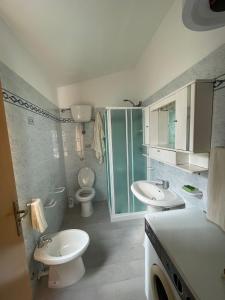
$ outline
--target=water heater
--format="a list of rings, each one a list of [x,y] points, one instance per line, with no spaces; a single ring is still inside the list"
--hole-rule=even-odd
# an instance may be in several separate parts
[[[91,120],[92,113],[92,109],[91,105],[72,105],[71,108],[72,118],[73,116],[74,121],[79,123],[88,122]]]
[[[188,28],[194,31],[205,31],[214,29],[225,26],[225,0],[183,0],[183,4],[182,17],[184,25]]]

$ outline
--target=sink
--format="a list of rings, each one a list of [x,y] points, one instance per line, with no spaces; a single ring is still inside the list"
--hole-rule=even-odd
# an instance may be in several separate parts
[[[164,189],[160,186],[153,182],[149,181],[135,181],[131,186],[131,188],[132,192],[137,199],[146,205],[155,207],[164,208],[171,208],[181,206],[185,204],[184,200],[178,195],[170,189]]]

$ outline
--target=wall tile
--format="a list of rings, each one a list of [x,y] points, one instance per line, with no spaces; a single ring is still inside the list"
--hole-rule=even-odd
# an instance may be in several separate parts
[[[93,131],[93,122],[86,124],[85,145],[87,145],[85,152],[85,160],[81,162],[78,157],[75,150],[75,123],[63,123],[52,120],[4,101],[10,142],[19,206],[22,210],[26,207],[26,203],[30,202],[32,198],[41,198],[44,204],[53,196],[57,201],[58,205],[53,209],[45,209],[46,218],[48,223],[48,228],[46,232],[53,232],[58,231],[61,225],[64,214],[64,210],[67,203],[67,193],[74,198],[75,192],[78,188],[77,177],[78,170],[84,166],[89,166],[95,171],[96,177],[95,187],[96,189],[96,200],[101,200],[106,199],[105,168],[104,164],[99,166],[94,156],[94,152],[89,147],[92,141]],[[60,118],[60,112],[58,108],[44,97],[37,91],[4,65],[0,62],[0,76],[3,88],[16,95],[44,109]],[[38,272],[39,264],[33,260],[33,252],[40,234],[37,233],[32,229],[30,217],[26,217],[23,223],[23,233],[25,244],[28,264],[31,276],[33,272]],[[67,191],[61,194],[52,194],[55,188],[63,186],[67,186]],[[71,114],[65,115],[61,116],[71,118]],[[32,125],[28,121],[31,117],[33,121]]]
[[[173,80],[161,89],[152,95],[144,101],[144,105],[148,105],[156,101],[188,83],[196,79],[212,79],[225,73],[225,66],[223,62],[225,61],[225,44],[216,50],[196,64],[187,70],[175,79]]]
[[[6,114],[14,172],[15,176],[19,207],[24,210],[26,203],[30,202],[32,198],[41,198],[44,204],[52,196],[51,192],[57,187],[61,186],[65,186],[65,178],[64,161],[61,126],[60,122],[55,121],[29,111],[4,101]],[[59,116],[59,109],[28,84],[24,80],[7,68],[4,64],[0,63],[0,77],[3,88],[41,107],[58,116]],[[31,275],[38,270],[39,264],[33,261],[33,252],[40,234],[36,233],[31,226],[30,215],[23,220],[23,233],[25,244],[28,264]],[[46,212],[46,218],[49,226],[46,232],[55,232],[60,228],[64,214],[64,210],[66,203],[66,192],[60,195],[54,195],[58,204],[55,210]],[[28,118],[33,118],[34,125],[28,124]]]
[[[95,153],[90,147],[92,142],[93,136],[93,129],[94,121],[85,124],[85,128],[86,132],[84,137],[85,149],[85,158],[82,162],[76,153],[75,144],[75,123],[62,123],[62,134],[64,154],[65,168],[67,186],[68,196],[73,198],[75,201],[75,192],[79,189],[79,185],[77,179],[77,175],[80,168],[87,166],[91,168],[95,173],[95,183],[96,195],[95,200],[97,201],[106,200],[107,194],[106,187],[105,162],[100,165],[95,157]],[[61,117],[66,118],[71,118],[71,111],[67,111],[63,113],[62,112]],[[98,110],[102,111],[101,109]]]

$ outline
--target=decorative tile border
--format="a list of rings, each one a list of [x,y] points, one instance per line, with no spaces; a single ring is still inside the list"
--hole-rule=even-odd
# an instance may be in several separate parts
[[[65,123],[77,123],[71,118],[60,118],[60,122]]]
[[[26,110],[42,116],[49,119],[59,122],[66,123],[75,123],[75,121],[71,118],[61,118],[51,113],[45,109],[42,108],[35,104],[5,89],[1,89],[3,90],[3,100],[6,102],[14,105],[24,109]]]
[[[42,115],[42,116],[56,121],[60,121],[60,119],[56,116],[44,109],[17,95],[5,89],[3,89],[3,97],[4,101],[22,108],[26,110],[30,111],[37,114]]]

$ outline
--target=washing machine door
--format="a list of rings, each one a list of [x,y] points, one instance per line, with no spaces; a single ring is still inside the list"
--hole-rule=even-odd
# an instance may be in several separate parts
[[[168,278],[165,273],[157,264],[153,264],[151,268],[151,283],[153,299],[151,300],[177,300],[177,298],[174,293],[171,287],[171,284]]]

